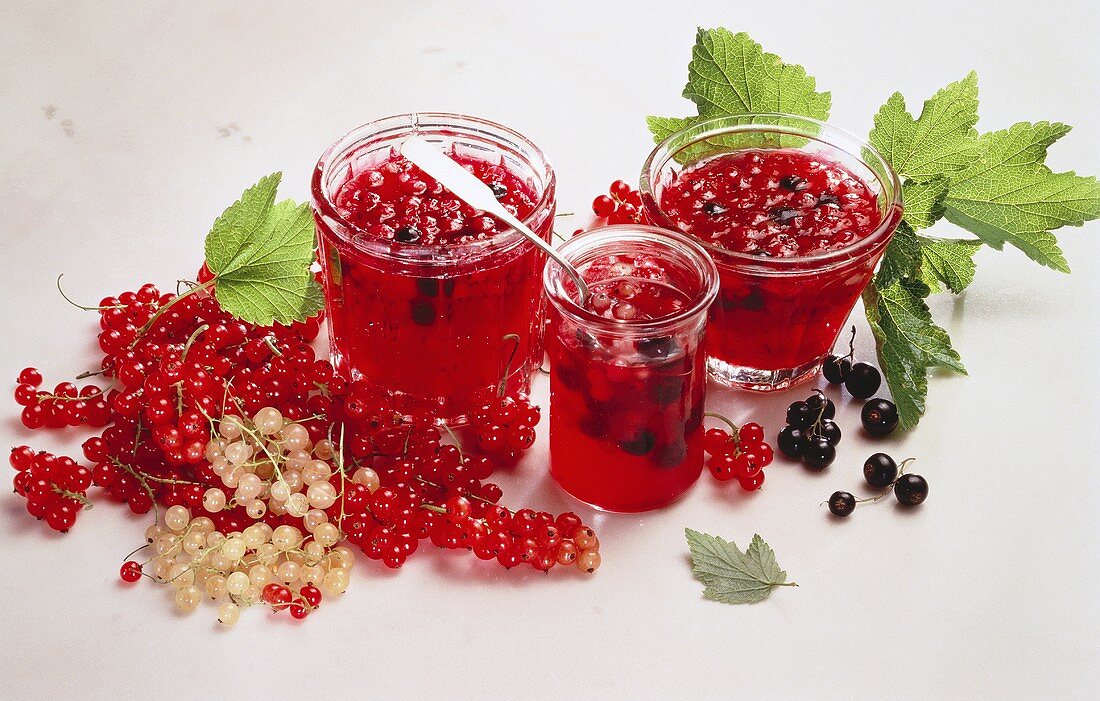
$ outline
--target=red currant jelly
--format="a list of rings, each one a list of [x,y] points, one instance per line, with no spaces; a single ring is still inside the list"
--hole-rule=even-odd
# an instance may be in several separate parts
[[[388,118],[367,124],[344,137],[321,158],[313,178],[313,204],[322,253],[331,345],[335,366],[346,376],[361,378],[392,397],[398,409],[410,415],[429,416],[451,423],[461,423],[502,385],[508,395],[526,391],[542,358],[544,308],[540,276],[544,257],[527,239],[483,212],[469,207],[397,153],[402,139],[414,133],[439,145],[495,191],[502,204],[549,241],[554,215],[555,177],[539,150],[524,137],[500,125],[469,117],[422,113]]]
[[[552,475],[567,492],[590,505],[610,511],[635,512],[661,507],[685,492],[698,477],[703,467],[702,424],[706,377],[703,337],[707,310],[717,291],[717,272],[705,249],[684,236],[645,226],[612,226],[580,234],[559,249],[580,271],[591,289],[587,302],[580,303],[575,286],[558,264],[548,263],[543,277],[551,303],[547,344],[551,367],[550,444]]]
[[[832,127],[804,118],[783,116],[764,124],[759,117],[722,118],[691,127],[670,137],[652,153],[643,172],[641,191],[646,214],[656,224],[685,232],[702,243],[715,259],[721,278],[719,297],[710,312],[708,351],[710,373],[721,383],[761,390],[781,389],[816,373],[868,281],[901,216],[900,185],[889,166],[870,146]]]

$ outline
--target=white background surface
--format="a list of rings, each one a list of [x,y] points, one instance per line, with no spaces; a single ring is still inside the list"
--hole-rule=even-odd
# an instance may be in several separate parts
[[[455,553],[421,552],[396,574],[361,558],[348,592],[301,625],[250,610],[234,631],[218,630],[211,604],[188,617],[176,615],[167,591],[145,582],[129,591],[116,580],[120,559],[141,540],[146,521],[106,502],[82,516],[73,533],[57,537],[27,517],[15,495],[0,496],[0,616],[7,640],[0,658],[0,699],[115,698],[147,693],[163,698],[446,698],[989,697],[1085,697],[1100,684],[1098,400],[1097,225],[1061,232],[1073,276],[1038,268],[1016,252],[980,252],[978,279],[963,297],[932,302],[972,375],[931,380],[930,413],[916,432],[885,444],[896,457],[914,456],[931,486],[928,504],[907,513],[886,500],[835,523],[819,503],[837,488],[861,491],[860,465],[873,446],[857,437],[858,406],[840,401],[844,437],[836,464],[820,476],[777,461],[762,491],[751,496],[706,478],[674,508],[639,516],[587,516],[602,537],[604,565],[595,577],[504,569]],[[1098,12],[1093,2],[537,3],[298,3],[6,2],[0,8],[0,192],[4,203],[0,375],[6,384],[28,363],[43,369],[51,386],[94,363],[95,318],[62,303],[52,281],[62,271],[72,296],[93,303],[105,294],[194,275],[209,222],[248,184],[276,168],[285,171],[283,194],[304,200],[315,159],[339,134],[371,118],[414,109],[479,114],[515,127],[545,148],[560,175],[560,210],[580,211],[617,176],[633,180],[650,146],[645,114],[687,114],[692,106],[679,98],[696,24],[746,30],[766,48],[807,67],[833,95],[833,122],[864,134],[878,105],[897,88],[916,106],[936,88],[976,68],[981,77],[983,130],[1022,120],[1058,119],[1078,127],[1050,155],[1052,168],[1100,171]],[[685,559],[684,525],[744,542],[759,531],[800,588],[778,590],[761,605],[732,607],[705,601]],[[506,503],[558,511],[573,507],[545,476],[545,426],[537,448],[517,473],[501,477]],[[716,391],[710,408],[762,421],[773,436],[785,405],[809,390],[765,398]],[[0,428],[5,441],[78,452],[78,435],[27,435],[6,398]],[[860,354],[869,357],[869,335],[861,322]]]

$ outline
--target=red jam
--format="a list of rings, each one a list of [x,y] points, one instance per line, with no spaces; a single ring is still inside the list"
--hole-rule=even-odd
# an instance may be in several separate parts
[[[683,493],[697,479],[702,467],[702,419],[705,384],[705,355],[699,347],[699,323],[688,329],[630,330],[631,323],[657,323],[689,307],[692,301],[682,290],[685,283],[675,279],[651,258],[618,256],[599,259],[581,270],[591,291],[587,311],[602,318],[622,322],[620,333],[610,334],[598,326],[578,325],[552,306],[547,342],[551,368],[551,473],[569,493],[590,504],[613,511],[637,512],[662,506]]]
[[[841,165],[795,149],[738,151],[717,157],[681,172],[677,180],[662,192],[661,209],[676,221],[682,230],[704,242],[730,251],[768,257],[801,257],[838,250],[873,232],[882,220],[876,196],[866,184]]]
[[[855,302],[868,281],[884,245],[825,265],[798,260],[844,250],[881,228],[883,216],[876,193],[846,167],[819,154],[795,149],[748,149],[724,154],[684,169],[660,194],[659,210],[681,230],[709,245],[720,273],[720,289],[708,329],[708,351],[712,370],[722,380],[762,389],[778,388],[809,375],[830,349]],[[778,376],[773,380],[739,382],[726,377],[729,368],[748,369]]]
[[[374,239],[421,245],[439,245],[460,244],[487,239],[509,228],[491,216],[468,205],[399,154],[392,152],[387,159],[374,167],[353,173],[350,167],[335,199],[336,207],[345,218]],[[504,166],[503,161],[496,164],[451,152],[451,156],[479,179],[490,186],[505,209],[522,219],[531,213],[538,201],[538,194],[532,184],[523,181]]]
[[[545,256],[526,240],[492,241],[508,227],[466,204],[392,150],[384,159],[359,170],[349,168],[342,182],[336,183],[331,201],[349,225],[337,232],[321,217],[316,218],[323,252],[332,347],[337,366],[343,373],[361,377],[394,397],[398,407],[407,412],[459,422],[506,378],[505,390],[510,394],[528,390],[530,375],[541,364],[543,304],[540,274]],[[548,239],[553,221],[553,203],[540,203],[543,192],[499,162],[483,161],[456,153],[451,155],[495,191],[505,207],[522,219],[539,209],[532,228]]]

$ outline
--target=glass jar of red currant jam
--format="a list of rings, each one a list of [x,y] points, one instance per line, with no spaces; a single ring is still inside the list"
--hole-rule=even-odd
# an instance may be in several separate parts
[[[721,277],[719,296],[711,310],[708,331],[708,365],[711,376],[724,385],[766,391],[784,388],[814,375],[831,348],[900,221],[902,211],[900,182],[886,161],[871,146],[849,133],[814,120],[788,115],[759,115],[712,119],[671,135],[652,152],[643,168],[640,187],[646,217],[656,225],[684,232],[703,244],[715,260]]]
[[[664,506],[685,492],[697,479],[703,467],[702,424],[706,382],[704,338],[707,311],[718,290],[717,269],[705,250],[688,237],[652,227],[625,225],[596,229],[567,240],[558,250],[581,271],[591,291],[587,302],[581,302],[574,283],[558,264],[547,263],[543,281],[550,301],[547,347],[550,360],[550,438],[551,474],[568,493],[591,505],[608,511],[637,512]]]
[[[465,422],[469,411],[496,394],[501,385],[507,394],[526,392],[543,356],[544,304],[540,277],[545,256],[529,241],[506,225],[461,201],[399,154],[400,143],[413,133],[435,143],[492,188],[501,202],[533,230],[550,241],[555,211],[555,174],[539,149],[525,137],[501,125],[473,117],[434,113],[418,113],[390,117],[363,125],[340,139],[320,159],[312,180],[312,199],[320,243],[333,359],[338,370],[392,396],[401,411],[456,424]]]

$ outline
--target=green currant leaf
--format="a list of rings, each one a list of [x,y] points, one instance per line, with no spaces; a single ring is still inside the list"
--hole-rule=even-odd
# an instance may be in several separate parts
[[[787,582],[787,573],[779,568],[774,552],[759,535],[755,535],[747,551],[743,552],[732,542],[687,528],[685,532],[692,558],[694,576],[704,584],[704,596],[715,601],[732,604],[756,603],[768,597],[775,586],[798,586]]]
[[[282,173],[275,173],[262,179],[248,190],[216,220],[206,240],[206,262],[214,276],[214,294],[224,309],[240,319],[260,325],[302,321],[323,309],[323,295],[310,269],[314,259],[314,232],[312,216],[308,204],[297,205],[289,200],[273,201]]]
[[[903,185],[904,219],[914,230],[918,230],[930,227],[943,216],[945,211],[944,202],[948,189],[948,184],[946,179],[942,177],[936,177],[924,182],[906,181]]]
[[[1064,124],[1043,122],[1034,123],[1020,122],[1008,129],[984,134],[979,138],[980,154],[969,166],[950,175],[948,196],[945,201],[947,220],[972,232],[993,248],[1001,250],[1006,241],[1040,264],[1062,272],[1069,272],[1068,264],[1051,230],[1067,225],[1076,226],[1100,216],[1100,185],[1094,177],[1077,176],[1074,172],[1053,173],[1044,163],[1048,147],[1072,128]]]
[[[799,65],[784,63],[780,57],[766,52],[745,33],[734,34],[722,27],[710,30],[699,28],[688,69],[690,77],[682,95],[696,103],[700,116],[705,117],[750,114],[777,113],[801,115],[824,120],[828,118],[831,101],[830,92],[816,92],[816,81]]]
[[[925,410],[928,370],[933,367],[943,367],[961,374],[967,374],[959,356],[952,346],[947,332],[934,323],[924,299],[931,291],[920,279],[895,279],[884,285],[874,284],[868,286],[862,295],[868,321],[876,340],[879,360],[898,411],[902,429],[909,429],[918,423]]]
[[[914,119],[907,110],[904,97],[899,93],[894,93],[875,115],[873,128],[869,137],[870,142],[891,164],[900,175],[911,180],[924,181],[964,168],[978,153],[976,125],[978,118],[978,89],[976,72],[971,72],[962,80],[944,87],[925,103],[919,119]]]
[[[707,29],[699,28],[689,65],[689,77],[683,95],[697,104],[698,117],[680,118],[648,117],[647,122],[656,142],[660,142],[676,131],[699,121],[718,117],[778,113],[799,115],[824,120],[828,118],[831,101],[830,92],[816,92],[816,81],[799,65],[785,63],[776,55],[767,53],[745,33],[734,34],[725,28]],[[690,160],[689,154],[681,154],[677,160]]]
[[[953,293],[959,294],[974,280],[976,265],[973,259],[978,250],[982,248],[982,242],[973,240],[947,239],[917,236],[920,253],[921,279],[934,291],[938,291],[941,282]]]
[[[920,269],[920,244],[913,230],[906,221],[902,221],[899,225],[886,249],[880,262],[879,269],[875,277],[875,285],[886,286],[894,282],[911,278],[918,274]]]

